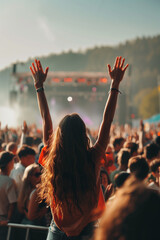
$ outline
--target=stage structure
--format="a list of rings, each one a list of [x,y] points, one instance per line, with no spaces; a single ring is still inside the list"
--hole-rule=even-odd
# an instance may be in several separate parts
[[[51,91],[54,96],[65,96],[69,95],[76,96],[88,96],[93,95],[93,92],[97,96],[102,97],[106,95],[106,91],[108,84],[106,73],[100,72],[49,72],[47,78],[47,80],[45,84],[45,87],[47,91]],[[34,85],[33,84],[33,82],[32,77],[30,72],[27,72],[23,73],[13,73],[12,75],[16,80],[16,84],[20,86],[18,87],[22,90],[24,86]]]
[[[107,94],[109,90],[110,84],[110,78],[107,73],[101,72],[66,72],[60,71],[62,72],[49,72],[47,78],[45,85],[45,90],[50,103],[53,104],[57,101],[58,103],[63,105],[65,109],[68,107],[66,99],[68,99],[69,103],[73,98],[73,102],[76,106],[80,105],[86,108],[88,112],[93,108],[97,109],[96,111],[97,115],[102,113],[107,98]],[[17,93],[17,98],[19,98],[19,102],[22,106],[24,101],[24,103],[28,104],[28,98],[31,102],[31,99],[34,95],[35,90],[33,86],[33,81],[32,76],[30,72],[18,72],[14,69],[12,73],[12,85],[13,87],[10,93],[10,98],[16,100],[16,91]],[[119,99],[119,103],[117,107],[117,113],[115,117],[115,121],[121,123],[126,123],[126,100],[124,95]]]

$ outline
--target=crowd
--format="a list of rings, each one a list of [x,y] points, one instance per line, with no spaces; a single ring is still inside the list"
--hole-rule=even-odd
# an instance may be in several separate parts
[[[22,126],[17,128],[0,127],[0,239],[6,239],[9,222],[50,227],[48,233],[39,231],[30,233],[30,239],[71,239],[75,240],[92,239],[98,240],[127,239],[159,239],[160,207],[160,125],[145,125],[141,120],[138,128],[133,128],[127,124],[121,126],[112,123],[119,91],[119,85],[122,80],[128,65],[124,66],[124,59],[117,57],[113,70],[108,66],[110,76],[112,81],[111,88],[106,105],[100,130],[87,129],[78,114],[67,115],[62,120],[56,130],[53,130],[51,118],[43,86],[47,76],[48,67],[44,73],[40,61],[33,63],[31,69],[37,94],[38,103],[43,122],[42,131],[35,124],[28,126],[25,120]],[[24,239],[24,231],[16,230],[11,233],[11,239]]]

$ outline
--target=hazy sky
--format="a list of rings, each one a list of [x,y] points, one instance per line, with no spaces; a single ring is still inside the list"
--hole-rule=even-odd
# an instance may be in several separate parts
[[[80,49],[82,50],[97,45],[114,45],[125,42],[125,40],[133,39],[139,36],[152,36],[160,34],[160,0],[106,0],[0,0],[0,69],[1,69],[18,60],[26,60],[30,57],[45,55],[56,52],[66,51],[72,49],[76,51]]]

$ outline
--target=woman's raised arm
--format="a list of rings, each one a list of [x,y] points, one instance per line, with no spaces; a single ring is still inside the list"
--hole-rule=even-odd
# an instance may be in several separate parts
[[[37,93],[37,96],[38,104],[42,119],[42,124],[43,124],[42,128],[43,134],[43,139],[44,145],[46,145],[48,144],[49,136],[52,134],[53,130],[52,122],[50,113],[47,101],[44,90],[43,85],[46,79],[49,68],[47,67],[44,72],[42,67],[40,61],[35,60],[35,64],[33,63],[32,62],[32,67],[30,67],[34,81],[34,85]]]
[[[112,123],[115,112],[117,100],[118,93],[120,93],[119,89],[119,85],[123,78],[124,74],[126,70],[129,65],[128,64],[124,67],[123,68],[125,59],[121,57],[117,57],[112,71],[110,64],[108,67],[109,74],[111,78],[111,84],[109,94],[109,96],[104,110],[103,117],[99,132],[98,137],[96,144],[100,145],[102,150],[105,151],[109,140],[109,136],[111,124]]]

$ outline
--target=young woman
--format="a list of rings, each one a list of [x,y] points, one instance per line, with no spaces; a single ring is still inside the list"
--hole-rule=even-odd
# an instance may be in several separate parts
[[[25,168],[24,174],[22,180],[22,186],[19,194],[18,201],[18,209],[20,213],[24,214],[24,219],[23,217],[22,223],[26,224],[30,222],[28,218],[28,208],[31,195],[31,193],[36,187],[40,182],[41,178],[40,179],[41,174],[39,165],[35,163],[34,163]]]
[[[110,127],[114,116],[119,88],[120,83],[128,66],[128,63],[124,68],[124,59],[117,57],[115,63],[113,70],[112,70],[110,65],[108,65],[109,73],[112,81],[108,99],[104,110],[103,119],[101,124],[97,141],[92,148],[90,148],[85,125],[83,121],[78,114],[75,113],[64,117],[59,124],[55,133],[53,135],[53,130],[51,118],[43,86],[47,76],[48,70],[48,66],[44,73],[40,61],[35,60],[30,69],[32,73],[37,94],[38,103],[43,123],[43,137],[45,148],[44,148],[40,157],[40,162],[44,167],[44,171],[42,175],[41,196],[47,200],[51,208],[54,221],[52,221],[47,240],[58,239],[82,239],[85,235],[85,239],[89,239],[93,232],[94,223],[101,215],[105,207],[103,195],[100,186],[100,162],[105,153],[109,138]]]

